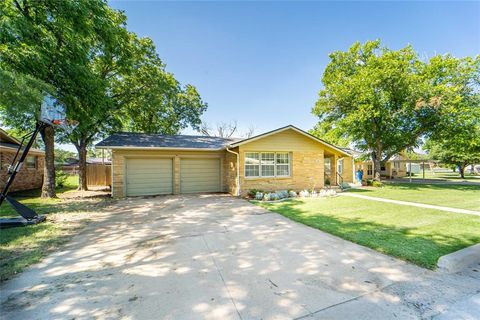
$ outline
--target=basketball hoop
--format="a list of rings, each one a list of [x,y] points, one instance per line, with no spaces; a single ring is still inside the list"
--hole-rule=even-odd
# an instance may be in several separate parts
[[[68,133],[71,133],[75,129],[78,124],[78,122],[72,120],[68,120],[66,116],[65,107],[50,95],[46,95],[41,106],[41,110],[40,115],[38,120],[43,123],[63,130]]]
[[[62,129],[64,131],[69,134],[78,126],[78,122],[76,121],[68,120],[64,119],[66,120],[56,120],[52,121],[52,124],[54,127]]]

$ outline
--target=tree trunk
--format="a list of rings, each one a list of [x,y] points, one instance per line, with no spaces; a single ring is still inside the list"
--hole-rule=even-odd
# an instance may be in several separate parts
[[[464,172],[466,165],[467,164],[459,164],[458,168],[459,168],[460,177],[463,179],[464,179]]]
[[[56,198],[55,183],[55,170],[54,147],[54,128],[50,126],[46,126],[40,133],[45,146],[45,156],[44,177],[41,198]]]
[[[79,183],[78,190],[80,190],[84,191],[88,190],[87,181],[87,165],[86,161],[87,155],[87,145],[84,139],[81,139],[78,144],[74,144],[77,149],[79,158]]]
[[[373,176],[374,180],[380,181],[381,179],[381,156],[379,152],[372,152],[371,157],[372,157],[373,169]]]

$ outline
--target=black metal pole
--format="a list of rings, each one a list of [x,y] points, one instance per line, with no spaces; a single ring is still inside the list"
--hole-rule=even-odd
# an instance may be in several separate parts
[[[8,192],[9,189],[14,180],[16,175],[21,169],[30,149],[35,141],[37,135],[46,125],[46,124],[39,122],[36,126],[35,130],[31,136],[29,141],[25,147],[20,157],[7,181],[5,186],[0,194],[0,207],[3,202],[7,196]]]

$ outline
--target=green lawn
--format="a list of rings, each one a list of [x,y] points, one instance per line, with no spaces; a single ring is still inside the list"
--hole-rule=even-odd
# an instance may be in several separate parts
[[[426,268],[434,268],[439,257],[480,242],[480,217],[471,215],[457,214],[440,211],[398,205],[348,197],[339,197],[332,198],[298,199],[272,203],[253,201],[252,202],[267,209],[283,215],[293,220],[327,232],[345,239],[411,262]]]
[[[47,215],[47,221],[36,225],[0,230],[0,281],[10,278],[32,264],[40,261],[43,257],[57,249],[60,245],[66,242],[83,226],[94,210],[106,204],[109,200],[101,199],[78,200],[46,199],[40,198],[41,190],[33,190],[9,194],[17,200],[33,209],[38,213]],[[78,177],[68,177],[65,187],[57,189],[57,195],[74,190],[77,186]],[[0,209],[0,216],[18,216],[6,201]]]
[[[425,170],[425,179],[434,179],[452,181],[456,182],[460,181],[477,182],[480,184],[480,176],[478,175],[471,174],[465,173],[464,178],[461,178],[459,173],[450,171],[451,172],[435,172],[435,173],[429,170]],[[420,170],[420,172],[413,175],[411,179],[421,179],[423,178],[423,174]],[[409,179],[408,175],[407,177],[403,178],[407,180]]]
[[[390,199],[407,201],[457,208],[480,211],[480,186],[470,185],[455,185],[451,184],[445,185],[438,184],[393,183],[387,184],[380,188],[368,187],[357,189],[349,189],[348,192],[352,192],[370,196]]]

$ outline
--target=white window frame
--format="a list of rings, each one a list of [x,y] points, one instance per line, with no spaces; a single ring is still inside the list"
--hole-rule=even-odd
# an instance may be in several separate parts
[[[259,166],[260,164],[259,172],[259,176],[261,177],[268,178],[272,178],[276,177],[276,153],[274,152],[260,152],[259,155]],[[266,164],[262,163],[262,158],[264,154],[273,154],[273,164]],[[263,166],[273,166],[273,175],[263,175],[262,165]]]
[[[275,155],[275,177],[290,177],[291,175],[291,159],[290,152],[276,152]],[[283,166],[287,166],[288,170],[288,174],[286,175],[279,175],[277,172],[277,167],[278,165]],[[282,164],[277,163],[277,154],[286,154],[288,162],[286,164],[284,163],[280,163]]]
[[[285,152],[287,151],[282,152],[264,151],[248,151],[244,153],[244,176],[246,179],[267,178],[284,178],[291,177],[292,172],[291,169],[291,152]],[[274,175],[270,175],[266,176],[262,175],[262,154],[267,153],[274,153]],[[258,176],[247,176],[247,165],[253,165],[251,164],[247,164],[246,157],[247,159],[247,154],[258,154],[259,163],[258,164],[258,172],[259,172]],[[287,154],[288,158],[288,163],[282,164],[277,164],[277,154]],[[277,175],[277,165],[284,166],[288,166],[288,175]],[[267,164],[270,165],[272,164]]]
[[[256,152],[245,152],[244,155],[244,177],[248,178],[251,177],[256,177],[260,176],[261,164],[260,153]],[[247,166],[258,166],[258,176],[247,176]],[[247,154],[256,154],[258,158],[258,164],[247,163]]]

